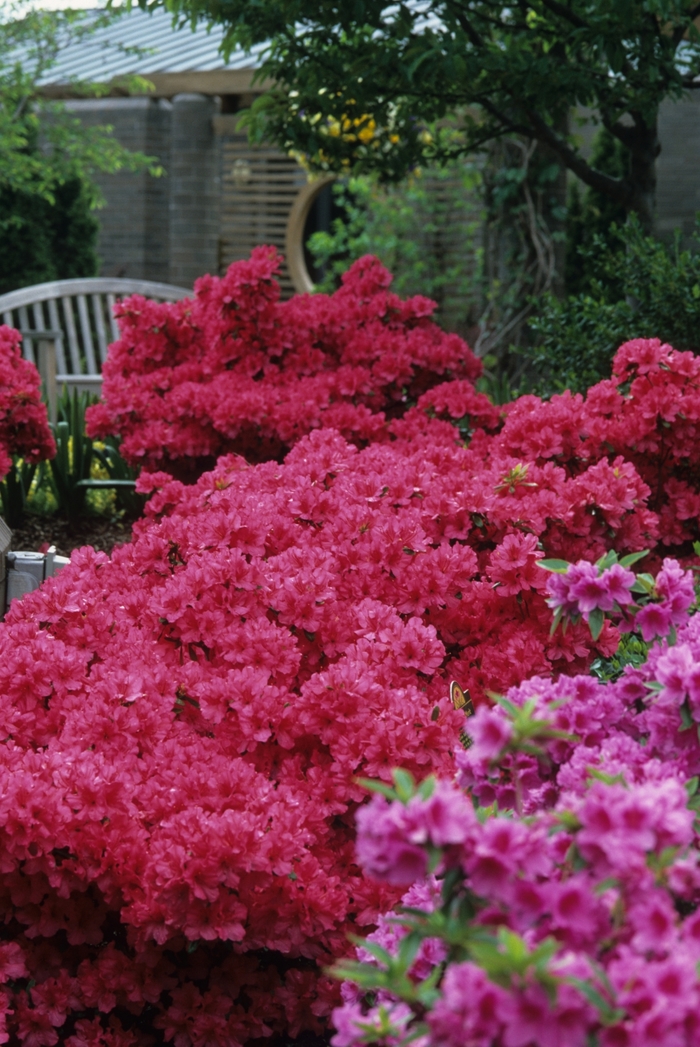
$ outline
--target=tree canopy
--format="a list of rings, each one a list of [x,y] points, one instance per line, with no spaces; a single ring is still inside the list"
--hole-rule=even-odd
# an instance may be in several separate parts
[[[700,4],[681,0],[483,0],[255,0],[157,0],[179,16],[221,24],[225,30],[225,49],[269,41],[262,73],[278,85],[254,106],[253,126],[285,147],[303,152],[313,166],[326,170],[376,169],[389,178],[399,178],[412,166],[472,151],[501,135],[515,133],[543,142],[580,179],[650,224],[655,186],[655,159],[660,149],[657,127],[660,102],[700,86],[694,79],[700,71]],[[586,161],[569,124],[570,113],[587,109],[628,150],[628,174],[616,179]]]
[[[45,11],[29,8],[24,3],[4,3],[0,12],[0,191],[24,194],[53,204],[58,187],[79,180],[93,205],[100,203],[100,194],[92,179],[98,171],[112,173],[122,169],[137,170],[147,165],[156,174],[159,169],[152,159],[126,149],[113,137],[109,126],[86,126],[60,102],[52,100],[43,93],[40,86],[57,59],[60,49],[72,39],[88,36],[99,27],[119,17],[120,11]],[[76,82],[72,87],[77,95],[100,94],[106,87]],[[146,88],[146,82],[137,78],[129,87]]]

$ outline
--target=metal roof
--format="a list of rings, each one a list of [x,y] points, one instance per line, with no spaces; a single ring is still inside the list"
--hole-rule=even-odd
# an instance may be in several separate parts
[[[247,53],[237,48],[225,63],[219,50],[223,37],[222,28],[215,27],[210,30],[200,24],[193,30],[189,24],[178,28],[173,26],[172,16],[160,7],[151,14],[138,8],[131,8],[110,25],[81,40],[69,40],[59,53],[56,62],[39,81],[40,86],[69,84],[76,81],[106,83],[126,74],[142,74],[198,72],[257,68],[264,45],[259,45]]]

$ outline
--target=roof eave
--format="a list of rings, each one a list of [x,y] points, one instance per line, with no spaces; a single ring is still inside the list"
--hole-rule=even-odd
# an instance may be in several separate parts
[[[169,98],[182,93],[199,93],[207,95],[234,95],[246,93],[261,93],[273,86],[270,79],[254,81],[257,70],[253,67],[230,69],[225,68],[205,71],[187,71],[171,73],[139,73],[139,76],[151,82],[154,89],[146,94],[148,98]],[[79,99],[88,97],[78,84],[72,83],[43,84],[39,91],[45,97],[56,99]],[[108,86],[106,97],[123,97],[131,95],[124,77],[116,77]]]

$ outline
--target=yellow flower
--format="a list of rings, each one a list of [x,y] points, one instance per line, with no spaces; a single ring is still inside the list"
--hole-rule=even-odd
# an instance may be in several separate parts
[[[357,136],[361,142],[366,143],[370,142],[375,137],[376,127],[376,122],[371,118],[366,125],[360,129]]]

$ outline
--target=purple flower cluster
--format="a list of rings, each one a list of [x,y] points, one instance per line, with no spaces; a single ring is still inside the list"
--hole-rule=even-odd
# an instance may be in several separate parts
[[[675,560],[667,558],[663,560],[663,567],[656,577],[656,592],[660,600],[656,603],[649,603],[637,612],[635,628],[641,631],[644,641],[649,642],[655,638],[667,636],[671,628],[680,626],[686,621],[688,612],[695,599],[693,581],[691,572],[683,570]]]
[[[617,603],[618,608],[634,602],[631,588],[636,580],[635,574],[616,563],[600,572],[597,565],[584,561],[571,565],[565,574],[554,574],[548,582],[549,606],[570,616],[577,614],[587,617],[593,610],[612,611]]]
[[[400,1045],[412,1040],[436,1047],[692,1047],[700,1041],[700,841],[696,821],[700,751],[700,616],[687,618],[693,595],[692,576],[667,559],[655,580],[649,579],[650,607],[661,607],[678,633],[650,647],[646,662],[607,682],[584,676],[547,680],[536,677],[512,689],[493,707],[480,706],[467,726],[473,743],[458,756],[458,782],[425,784],[411,795],[377,796],[358,815],[358,859],[371,875],[393,884],[413,882],[397,914],[387,916],[373,937],[395,960],[385,965],[360,948],[358,955],[364,966],[343,986],[344,1006],[335,1012],[335,1047],[372,1043]],[[555,578],[555,591],[570,594],[579,611],[631,606],[634,574],[620,565],[585,571],[580,563]],[[420,948],[406,949],[409,935],[420,938]]]
[[[623,562],[606,563],[611,558],[609,553],[595,564],[583,560],[567,566],[565,571],[557,567],[547,582],[548,604],[555,612],[557,621],[563,618],[575,621],[582,617],[593,626],[593,616],[597,615],[601,627],[604,614],[611,618],[621,618],[618,624],[622,632],[633,630],[640,631],[645,642],[667,636],[672,628],[676,628],[686,621],[695,597],[692,573],[682,569],[676,560],[665,558],[655,582],[647,575],[636,576]]]

